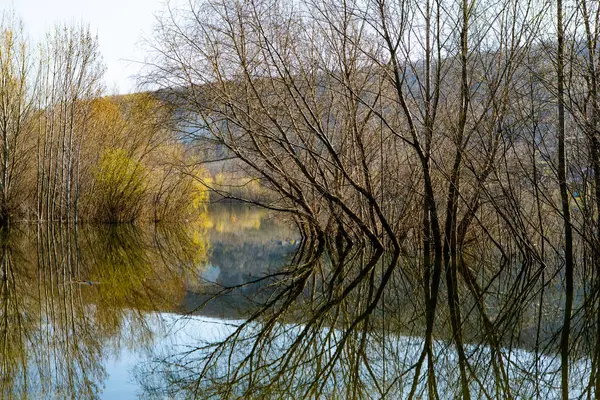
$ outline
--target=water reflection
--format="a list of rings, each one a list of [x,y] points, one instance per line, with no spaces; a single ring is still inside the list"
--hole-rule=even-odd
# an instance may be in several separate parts
[[[213,210],[193,226],[165,225],[138,227],[129,225],[68,227],[58,224],[17,226],[0,233],[0,381],[2,398],[96,398],[108,393],[119,394],[113,385],[118,373],[120,357],[141,359],[142,355],[160,346],[169,327],[164,325],[161,316],[181,314],[196,307],[209,285],[204,278],[212,268],[213,281],[222,285],[232,281],[238,282],[261,267],[263,261],[277,262],[275,255],[264,256],[256,250],[260,247],[266,255],[274,234],[280,239],[291,232],[265,220],[265,213],[246,208],[220,207]],[[288,249],[277,253],[283,258]]]
[[[148,398],[390,398],[455,398],[464,393],[463,372],[458,368],[459,348],[464,357],[470,398],[502,399],[507,398],[560,398],[561,376],[560,342],[564,297],[560,266],[510,274],[483,270],[466,286],[460,286],[461,345],[452,334],[450,312],[442,306],[437,310],[431,332],[428,328],[428,309],[421,270],[409,253],[402,256],[393,274],[385,274],[394,257],[363,246],[338,248],[333,244],[319,248],[300,241],[295,231],[263,211],[246,207],[222,206],[213,209],[197,223],[185,225],[99,226],[27,225],[0,232],[0,381],[2,398],[123,398],[138,395]],[[576,287],[570,356],[570,398],[594,398],[595,386],[600,383],[597,290],[582,274]],[[439,298],[447,298],[447,288],[440,286]]]
[[[166,351],[152,351],[149,360],[137,369],[137,377],[147,396],[159,398],[245,399],[250,398],[316,398],[339,399],[377,398],[451,399],[466,396],[479,399],[552,399],[561,397],[561,337],[563,295],[561,275],[547,268],[532,279],[521,274],[510,275],[500,274],[490,281],[484,296],[477,297],[466,287],[461,288],[462,339],[459,345],[452,333],[450,312],[442,308],[438,309],[429,342],[427,324],[427,303],[423,300],[421,279],[407,255],[402,259],[405,267],[386,277],[386,269],[391,261],[391,255],[371,253],[368,248],[360,247],[336,255],[334,247],[319,257],[305,262],[306,270],[287,274],[285,268],[273,276],[269,293],[241,319],[225,324],[221,321],[194,319],[187,322],[191,334],[180,338]],[[573,344],[569,349],[570,387],[569,398],[593,399],[598,366],[593,354],[598,345],[597,323],[598,311],[588,294],[595,291],[579,281],[572,330]],[[345,290],[369,264],[369,260],[374,260],[365,282],[357,283],[354,291]],[[462,380],[463,372],[458,368],[459,350],[464,354],[468,394]],[[337,274],[341,288],[332,288],[326,284]],[[375,294],[384,278],[389,280],[378,300]],[[439,297],[447,297],[446,287],[441,287]],[[340,256],[347,261],[340,265],[337,261]]]

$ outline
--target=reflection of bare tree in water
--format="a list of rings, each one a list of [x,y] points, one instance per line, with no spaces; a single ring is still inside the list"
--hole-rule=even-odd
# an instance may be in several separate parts
[[[259,280],[271,284],[267,297],[226,340],[188,352],[163,364],[167,389],[181,388],[187,395],[225,397],[324,397],[489,398],[596,397],[600,395],[599,355],[598,250],[600,200],[598,59],[599,5],[584,1],[503,0],[498,2],[450,1],[299,1],[255,0],[240,2],[201,0],[171,7],[158,26],[148,81],[161,86],[178,107],[177,120],[201,150],[216,143],[224,165],[254,176],[275,194],[263,205],[293,218],[306,241],[291,267]],[[406,337],[416,338],[416,346],[408,346]]]
[[[297,286],[296,282],[303,278],[289,271],[269,278],[277,284],[269,299],[243,322],[233,322],[234,327],[222,327],[221,340],[199,338],[205,340],[192,349],[188,346],[155,355],[155,360],[138,370],[138,379],[148,394],[160,397],[235,398],[421,398],[428,397],[451,398],[463,390],[455,339],[452,333],[451,318],[447,310],[438,310],[430,341],[426,342],[428,306],[423,300],[422,281],[413,259],[402,257],[398,262],[404,267],[386,278],[385,269],[394,258],[387,254],[380,255],[367,277],[361,283],[355,283],[365,260],[371,260],[376,254],[362,248],[342,250],[328,247],[331,255],[324,259],[312,259],[311,271],[328,271],[328,275],[311,278]],[[546,268],[542,275],[541,270],[512,275],[500,270],[488,280],[486,290],[461,285],[462,345],[469,384],[469,395],[475,398],[554,398],[560,395],[561,372],[560,353],[564,281],[559,268]],[[597,344],[595,307],[580,297],[575,302],[571,336],[574,344],[570,351],[570,380],[572,393],[585,399],[591,392],[596,366],[589,356]],[[347,258],[345,278],[337,277],[338,291],[317,279],[335,276],[339,256]],[[375,306],[373,302],[385,279],[389,280]],[[432,356],[431,363],[423,361],[429,348]],[[577,291],[587,290],[580,280],[576,285]],[[448,296],[445,288],[440,288],[440,298]]]
[[[24,398],[38,393],[43,396],[54,396],[94,398],[100,389],[98,385],[106,376],[101,363],[101,341],[91,320],[86,305],[82,303],[80,288],[72,283],[78,267],[78,256],[73,245],[74,237],[69,231],[39,226],[37,231],[30,229],[5,231],[2,235],[1,257],[3,270],[2,305],[2,372],[3,396],[9,398]]]
[[[149,325],[147,312],[173,310],[181,304],[191,259],[200,257],[186,233],[174,228],[169,230],[171,243],[182,240],[178,248],[171,248],[167,253],[164,238],[151,231],[143,231],[132,226],[74,227],[57,224],[41,224],[34,226],[17,226],[0,234],[0,263],[2,268],[0,294],[0,383],[2,398],[97,398],[102,392],[108,375],[104,365],[110,354],[117,354],[123,346],[134,349],[146,348],[154,342]]]

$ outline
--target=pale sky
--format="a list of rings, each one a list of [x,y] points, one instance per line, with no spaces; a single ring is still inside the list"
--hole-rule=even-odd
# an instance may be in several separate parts
[[[106,66],[105,83],[108,92],[129,93],[135,90],[135,80],[130,78],[140,70],[140,65],[129,60],[143,61],[144,57],[140,44],[143,37],[149,37],[155,20],[154,16],[163,8],[166,0],[0,0],[0,9],[4,11],[14,10],[16,14],[23,21],[26,32],[33,41],[39,41],[57,23],[89,23],[91,32],[98,35],[100,49]]]

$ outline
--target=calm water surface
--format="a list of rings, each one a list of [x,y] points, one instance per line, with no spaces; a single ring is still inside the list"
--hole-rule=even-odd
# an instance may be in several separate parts
[[[271,280],[260,280],[268,273],[278,271],[290,263],[299,246],[299,236],[293,228],[262,210],[240,206],[214,205],[200,221],[194,223],[135,226],[81,226],[74,230],[61,225],[20,225],[0,235],[0,381],[2,398],[61,398],[94,399],[222,397],[243,397],[241,393],[255,393],[254,397],[297,398],[296,393],[310,393],[312,398],[374,397],[405,398],[411,393],[420,399],[428,396],[427,370],[414,371],[423,350],[423,313],[418,310],[418,279],[409,278],[385,295],[385,308],[375,311],[375,318],[386,317],[385,322],[365,335],[359,330],[349,338],[344,335],[345,317],[353,314],[351,308],[325,317],[305,333],[301,308],[288,314],[268,330],[269,340],[253,336],[266,327],[248,324],[235,340],[220,347],[203,347],[232,335],[258,305],[275,295]],[[514,321],[508,321],[492,347],[480,320],[465,318],[465,352],[468,358],[474,398],[503,398],[493,393],[513,393],[515,398],[557,398],[560,393],[560,356],[557,350],[561,313],[560,285],[548,284],[540,295],[545,305],[530,301],[519,305]],[[456,353],[441,310],[433,344],[436,392],[439,398],[454,398],[460,389]],[[586,349],[594,346],[581,317],[575,316],[570,380],[573,399],[588,392],[593,362]],[[491,316],[501,306],[493,298],[486,305]],[[239,290],[221,292],[224,288],[242,284]],[[473,304],[465,303],[465,316],[474,309]],[[323,369],[331,366],[326,379],[320,380]],[[343,351],[334,359],[339,343],[344,343]],[[279,381],[277,388],[268,386],[275,376]],[[195,379],[201,370],[205,373],[202,383]],[[290,353],[292,364],[283,364]],[[311,308],[310,301],[300,306]],[[280,378],[288,372],[292,378]]]
[[[272,219],[263,211],[246,207],[225,205],[211,207],[207,216],[197,223],[183,225],[84,227],[74,230],[58,225],[22,225],[1,236],[0,339],[0,382],[2,398],[132,398],[144,394],[144,385],[152,379],[145,367],[159,353],[175,353],[185,346],[218,336],[221,329],[242,316],[247,303],[243,292],[225,296],[196,310],[210,298],[210,294],[221,287],[241,283],[285,263],[297,245],[298,235],[284,224]]]

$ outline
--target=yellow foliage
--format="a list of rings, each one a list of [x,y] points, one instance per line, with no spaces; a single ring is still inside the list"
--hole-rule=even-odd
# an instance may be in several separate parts
[[[124,149],[109,149],[104,152],[95,173],[97,191],[100,195],[100,202],[97,206],[102,219],[115,222],[120,221],[134,220],[138,216],[139,208],[144,196],[145,188],[145,178],[144,169],[139,162],[132,160]]]
[[[100,203],[104,205],[100,213],[96,212],[97,218],[115,220],[141,219],[150,220],[199,220],[209,199],[208,189],[200,182],[208,175],[205,169],[184,167],[185,153],[183,144],[177,141],[168,124],[168,111],[156,97],[146,92],[123,96],[104,97],[90,101],[90,118],[88,122],[88,138],[85,142],[86,159],[93,162],[94,166],[87,170],[95,184],[85,191],[103,197],[99,202],[91,197],[86,209],[95,210]],[[124,206],[128,211],[123,213],[118,209]]]

